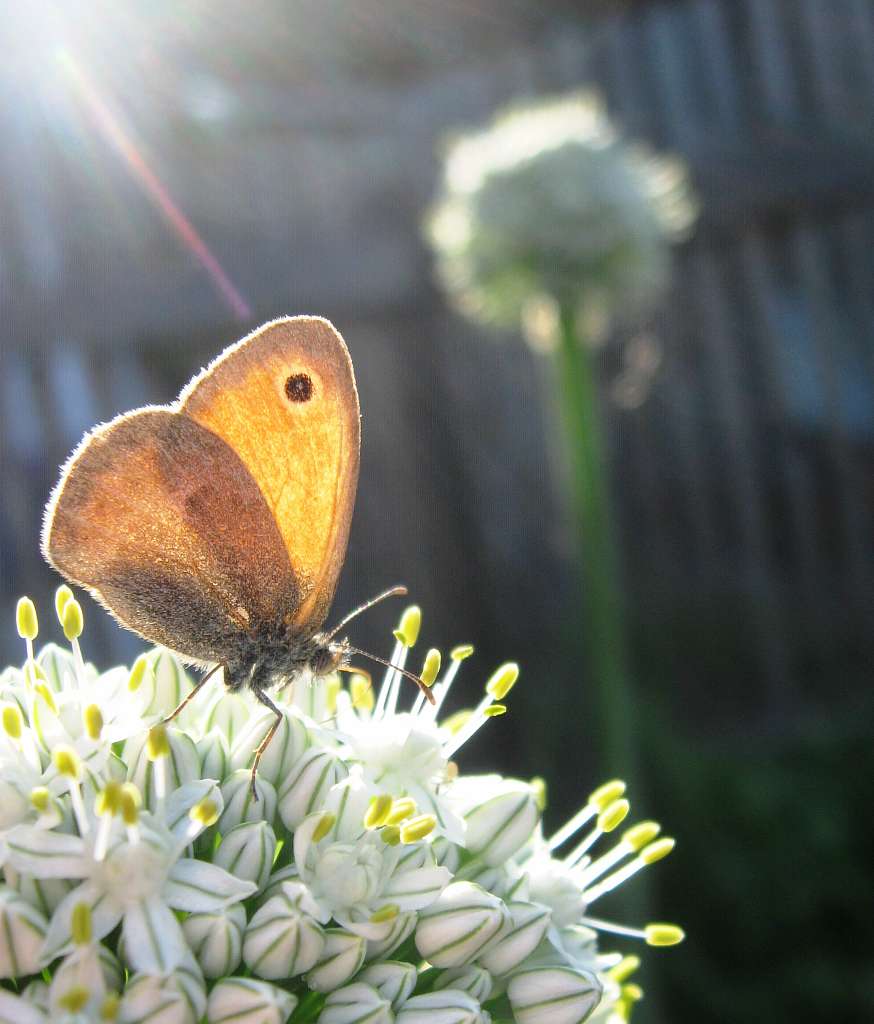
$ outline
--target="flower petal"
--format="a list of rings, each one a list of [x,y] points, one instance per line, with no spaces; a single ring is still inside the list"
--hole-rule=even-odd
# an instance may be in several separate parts
[[[181,963],[188,951],[180,925],[170,909],[160,900],[152,899],[127,908],[124,914],[123,935],[128,959],[135,970],[150,975],[167,975]]]
[[[87,855],[84,842],[80,837],[29,826],[20,826],[13,830],[7,838],[10,862],[19,870],[38,878],[85,878],[90,872],[90,860]]]
[[[206,913],[218,911],[255,893],[258,887],[251,882],[234,876],[222,868],[210,863],[183,857],[172,867],[163,892],[165,902],[174,909],[196,913]]]
[[[60,903],[52,916],[41,955],[42,962],[47,965],[58,956],[72,950],[71,927],[71,919],[75,906],[80,903],[86,904],[91,910],[91,930],[93,941],[99,941],[115,927],[121,918],[121,908],[99,888],[90,881],[80,885],[69,893]]]
[[[385,902],[395,903],[402,912],[418,910],[428,906],[435,901],[453,878],[447,867],[432,867],[403,872],[391,879],[385,888],[382,895]]]

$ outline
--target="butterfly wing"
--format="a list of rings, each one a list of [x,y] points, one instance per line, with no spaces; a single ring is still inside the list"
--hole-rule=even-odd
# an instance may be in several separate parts
[[[48,507],[43,532],[43,552],[48,561],[70,580],[87,588],[127,627],[190,658],[205,661],[231,660],[251,626],[274,617],[276,608],[297,607],[301,599],[283,542],[263,495],[243,463],[228,444],[186,416],[164,408],[148,408],[124,415],[88,434],[69,461]]]
[[[327,616],[345,556],[359,469],[360,413],[351,360],[341,336],[327,320],[311,317],[294,317],[273,321],[229,348],[181,393],[180,411],[231,445],[255,480],[274,519],[297,582],[298,602],[286,607],[285,620],[301,632],[317,629]]]

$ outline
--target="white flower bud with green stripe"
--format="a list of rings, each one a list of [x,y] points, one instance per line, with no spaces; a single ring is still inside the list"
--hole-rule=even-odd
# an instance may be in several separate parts
[[[495,776],[473,776],[457,780],[451,788],[450,795],[464,818],[466,825],[464,847],[488,865],[502,865],[526,844],[539,822],[541,813],[535,789],[527,782]]]
[[[277,842],[273,828],[265,821],[240,823],[224,835],[213,859],[215,863],[237,877],[251,881],[260,891],[266,884],[272,868]]]
[[[233,828],[241,823],[262,820],[273,821],[276,815],[277,797],[274,787],[265,779],[258,778],[258,800],[252,792],[251,773],[249,769],[238,769],[221,782],[221,791],[224,802],[224,809],[218,824],[218,830],[225,835]]]
[[[464,967],[454,968],[442,972],[434,984],[434,989],[438,991],[451,988],[456,991],[464,992],[479,1003],[484,1003],[490,998],[494,987],[493,979],[489,971],[478,964],[470,964]]]
[[[406,962],[392,961],[385,961],[366,966],[358,976],[357,980],[365,983],[376,989],[382,997],[388,999],[395,1010],[411,995],[416,985],[418,975],[415,965]]]
[[[219,981],[210,993],[207,1010],[208,1022],[232,1022],[236,1024],[285,1024],[297,1005],[297,997],[269,983],[250,978],[228,977]]]
[[[192,913],[182,923],[183,933],[205,976],[210,979],[222,977],[234,971],[241,962],[243,938],[246,926],[246,912],[239,902],[218,913]]]
[[[535,950],[546,935],[551,922],[551,916],[548,908],[540,904],[519,901],[507,903],[507,907],[510,914],[510,921],[503,931],[479,958],[481,964],[497,977],[505,976],[521,965]]]
[[[325,942],[324,930],[318,918],[322,917],[319,907],[305,886],[298,882],[283,883],[281,894],[271,898],[259,909],[248,923],[243,943],[243,959],[254,975],[270,980],[291,978],[311,970],[320,959]]]
[[[295,830],[308,815],[321,809],[329,790],[346,776],[348,771],[342,759],[332,751],[322,747],[311,747],[296,761],[291,769],[279,783],[278,794],[278,814],[288,830]]]
[[[325,941],[319,960],[306,976],[307,985],[312,990],[325,993],[333,991],[348,983],[358,973],[364,962],[366,951],[366,941],[363,937],[341,929],[327,929],[325,933]]]
[[[414,996],[402,1006],[395,1019],[395,1024],[490,1024],[490,1015],[482,1009],[479,1002],[466,992],[450,988],[443,990]]]
[[[0,886],[0,936],[4,937],[0,943],[0,978],[22,978],[37,972],[42,965],[41,958],[42,949],[48,928],[48,922],[42,914],[16,892],[4,886]]]
[[[354,982],[329,994],[317,1020],[318,1024],[394,1024],[395,1019],[390,1000],[381,994],[376,988],[362,982]]]
[[[299,714],[293,709],[284,709],[283,717],[259,764],[258,771],[258,780],[267,780],[277,788],[291,772],[311,743],[310,732]],[[231,739],[231,764],[233,769],[250,769],[255,750],[275,722],[275,715],[265,708],[253,713],[248,721],[234,732]]]
[[[416,947],[423,958],[435,966],[448,968],[465,965],[477,958],[500,932],[509,919],[509,913],[499,898],[472,883],[462,881],[449,884],[436,900],[420,914],[415,937]]]
[[[520,971],[510,979],[507,992],[517,1024],[580,1024],[594,1011],[601,999],[603,987],[594,973],[560,966],[545,966]]]

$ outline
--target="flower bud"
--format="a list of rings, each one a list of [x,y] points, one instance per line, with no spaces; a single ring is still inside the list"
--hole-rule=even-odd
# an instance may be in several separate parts
[[[276,849],[276,838],[273,828],[265,821],[240,823],[225,834],[213,858],[214,863],[240,878],[253,882],[260,891],[266,884],[271,870]]]
[[[451,989],[465,993],[478,1002],[483,1003],[490,998],[493,988],[493,982],[490,972],[478,964],[469,965],[444,971],[435,982],[434,989],[438,990]]]
[[[488,1013],[482,1009],[478,1001],[463,991],[447,988],[447,989],[416,996],[410,999],[402,1006],[395,1019],[396,1024],[429,1024],[438,1019],[441,1024],[488,1024],[490,1017]]]
[[[536,793],[528,783],[511,779],[503,779],[495,785],[485,787],[483,797],[468,804],[463,813],[467,828],[464,844],[468,851],[477,856],[489,865],[502,865],[525,844],[533,832],[540,818],[540,813]]]
[[[229,977],[220,981],[213,989],[209,997],[207,1015],[209,1021],[232,1021],[236,1024],[285,1024],[297,1004],[297,997],[269,983],[249,978]]]
[[[318,908],[302,883],[284,883],[282,894],[271,898],[256,912],[247,926],[243,948],[243,959],[252,972],[265,979],[289,978],[311,970],[320,959],[325,942],[324,930],[315,918]]]
[[[480,957],[480,963],[495,976],[503,976],[516,969],[533,952],[543,939],[550,925],[550,914],[548,908],[541,905],[520,901],[507,904],[511,920],[509,925],[496,940]]]
[[[210,979],[221,977],[235,970],[241,961],[243,936],[246,925],[246,913],[241,903],[236,903],[217,913],[191,913],[181,924],[187,942],[206,977]]]
[[[278,812],[283,822],[289,830],[295,830],[308,814],[321,807],[330,788],[346,776],[347,772],[342,760],[331,751],[320,747],[311,747],[298,759],[293,768],[279,783],[278,798]]]
[[[367,946],[366,960],[371,961],[385,958],[397,949],[413,932],[416,926],[417,916],[415,912],[399,913],[391,923],[385,934],[381,939],[368,939]]]
[[[473,883],[463,882],[452,882],[431,905],[420,912],[415,939],[417,949],[423,958],[435,966],[447,968],[461,966],[475,959],[504,926],[509,915],[501,900]]]
[[[510,979],[507,992],[516,1021],[520,1024],[579,1024],[586,1019],[599,1003],[602,993],[602,988],[595,974],[565,967],[536,967],[517,973]]]
[[[44,916],[17,893],[4,887],[0,891],[0,933],[5,937],[0,946],[0,978],[20,978],[37,972],[41,965],[40,956],[48,925]]]
[[[188,735],[176,728],[168,728],[165,733],[166,741],[169,746],[169,754],[163,758],[162,769],[165,773],[166,791],[171,792],[190,782],[200,779],[200,760],[194,742]],[[156,776],[155,767],[150,757],[149,732],[133,736],[125,742],[122,758],[128,769],[128,780],[134,783],[143,795],[144,802],[149,809],[154,809],[157,803]],[[153,736],[151,746],[154,751],[155,745]]]
[[[369,985],[358,981],[330,993],[318,1018],[318,1024],[356,1024],[361,1021],[365,1021],[369,1024],[395,1024],[390,1001]]]
[[[305,724],[295,712],[286,710],[270,743],[262,756],[258,769],[258,779],[265,779],[276,787],[291,773],[310,743],[310,734]],[[250,768],[255,750],[275,723],[275,717],[269,710],[262,714],[254,714],[233,739],[231,745],[231,764],[234,769]]]
[[[177,973],[166,976],[156,976],[141,974],[134,975],[127,983],[120,1005],[119,1020],[123,1024],[134,1023],[153,1024],[192,1024],[198,1018],[187,998],[187,990],[180,985]]]
[[[310,989],[324,993],[334,991],[351,980],[357,973],[363,964],[366,950],[366,941],[363,937],[338,929],[327,929],[325,933],[325,941],[319,960],[314,968],[307,974],[306,981]]]
[[[230,774],[221,784],[221,791],[224,801],[224,810],[219,820],[218,829],[224,835],[229,833],[232,828],[243,822],[264,820],[271,821],[275,818],[277,802],[276,791],[270,782],[258,776],[256,783],[259,798],[255,800],[252,790],[250,769],[240,769]]]
[[[147,656],[151,672],[146,671],[142,680],[143,696],[143,715],[166,715],[180,703],[193,687],[193,682],[178,657],[169,650],[160,648]]]
[[[225,736],[217,728],[213,728],[207,734],[197,741],[196,745],[201,764],[201,775],[205,778],[222,780],[230,773],[230,754]]]
[[[382,997],[389,1000],[395,1010],[408,999],[415,987],[417,979],[416,966],[410,963],[394,961],[384,961],[367,966],[358,976],[358,980],[367,984],[377,990]]]
[[[216,730],[224,737],[230,748],[236,749],[236,741],[242,730],[247,727],[253,716],[252,704],[241,696],[222,687],[200,719],[202,729],[205,733]],[[247,767],[243,763],[234,765],[234,767]]]
[[[53,643],[44,646],[37,658],[37,666],[44,676],[51,690],[58,692],[63,688],[65,677],[73,678],[75,674],[75,665],[73,657],[69,649],[59,647]]]

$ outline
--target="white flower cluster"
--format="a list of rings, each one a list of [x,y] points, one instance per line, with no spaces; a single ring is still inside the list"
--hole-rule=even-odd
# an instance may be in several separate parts
[[[458,136],[447,149],[441,195],[429,218],[426,231],[437,253],[439,272],[450,295],[467,315],[516,327],[544,297],[560,305],[598,307],[604,316],[643,310],[664,288],[670,271],[668,244],[686,234],[697,214],[681,162],[651,153],[622,139],[591,92],[577,94],[518,105],[504,111],[485,129]]]
[[[446,698],[470,646],[455,649],[442,676],[437,651],[429,651],[422,676],[433,681],[434,705],[417,696],[410,711],[399,711],[401,674],[390,668],[377,694],[364,674],[299,684],[284,699],[282,724],[260,763],[256,800],[249,784],[253,751],[272,723],[270,711],[217,685],[203,689],[170,726],[161,719],[193,686],[177,657],[161,649],[142,655],[131,667],[100,673],[81,656],[82,611],[68,588],[60,588],[55,606],[71,650],[50,644],[35,655],[36,611],[28,598],[19,602],[18,628],[28,647],[25,665],[0,673],[0,1024],[285,1024],[354,1024],[486,1024],[493,1020],[523,1024],[626,1021],[640,990],[626,981],[638,960],[598,949],[599,929],[640,936],[652,945],[671,944],[683,936],[675,926],[653,925],[640,932],[593,919],[588,910],[599,897],[671,849],[654,823],[637,824],[597,858],[589,851],[628,814],[620,781],[596,789],[577,816],[550,839],[540,833],[543,783],[460,774],[452,757],[488,719],[501,713],[519,670],[510,663],[495,671],[477,708],[442,718]],[[391,662],[402,668],[419,632],[420,613],[412,607],[402,617]],[[557,851],[576,836],[576,845],[563,857]]]

